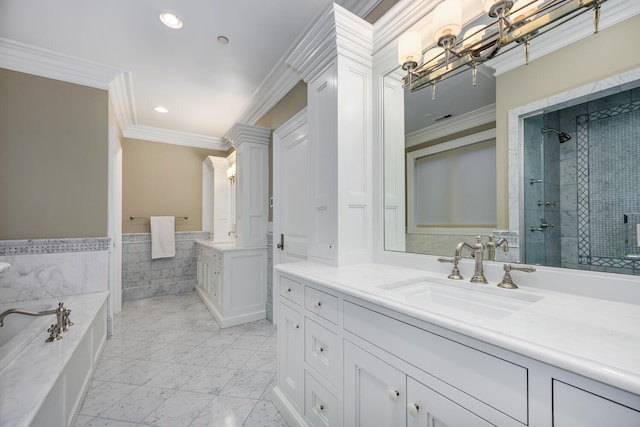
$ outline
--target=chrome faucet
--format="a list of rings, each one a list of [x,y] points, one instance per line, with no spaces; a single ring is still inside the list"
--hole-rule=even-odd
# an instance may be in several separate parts
[[[466,247],[470,249],[475,260],[474,276],[469,281],[475,283],[481,283],[485,284],[488,283],[483,271],[483,259],[485,246],[482,242],[481,236],[476,236],[476,244],[470,244],[464,241],[459,243],[456,247],[454,258],[459,260],[461,257],[462,250]]]
[[[50,328],[46,331],[50,333],[50,337],[45,341],[50,342],[57,340],[62,339],[61,332],[68,332],[68,327],[73,325],[69,316],[72,310],[64,308],[63,302],[60,302],[57,309],[48,310],[39,312],[15,308],[10,309],[0,313],[0,327],[4,326],[4,318],[10,314],[21,314],[31,316],[37,316],[56,315],[56,324],[52,324]]]

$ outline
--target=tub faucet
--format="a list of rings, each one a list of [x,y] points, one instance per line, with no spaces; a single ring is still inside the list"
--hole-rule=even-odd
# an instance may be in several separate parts
[[[459,243],[456,247],[454,259],[460,259],[463,248],[466,247],[470,249],[475,259],[475,263],[474,274],[470,281],[470,282],[475,283],[480,283],[487,284],[488,282],[484,275],[483,268],[483,259],[485,246],[482,242],[481,236],[476,236],[476,244],[470,244],[464,241]]]
[[[0,327],[4,326],[4,318],[10,314],[21,314],[31,316],[37,316],[56,315],[56,324],[52,324],[50,328],[46,331],[50,333],[50,337],[45,341],[50,342],[57,340],[62,339],[61,332],[67,332],[68,328],[66,327],[73,325],[69,317],[71,310],[64,308],[63,302],[60,302],[57,309],[47,310],[38,312],[34,311],[15,308],[10,309],[0,313]]]

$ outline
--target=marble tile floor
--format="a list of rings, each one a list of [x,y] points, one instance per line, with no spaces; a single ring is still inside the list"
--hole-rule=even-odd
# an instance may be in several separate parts
[[[135,427],[139,426],[178,427],[222,426],[227,427],[288,426],[271,401],[271,390],[275,386],[276,366],[276,327],[266,320],[220,329],[196,293],[186,293],[124,302],[122,313],[114,316],[114,334],[107,343],[76,421],[75,427]]]

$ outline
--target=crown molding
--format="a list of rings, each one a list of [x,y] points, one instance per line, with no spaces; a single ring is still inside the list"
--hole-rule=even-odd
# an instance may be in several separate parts
[[[573,43],[592,35],[597,36],[593,34],[593,13],[586,12],[561,26],[543,34],[531,41],[530,54],[530,61],[534,60]],[[599,27],[600,31],[619,23],[640,13],[640,1],[620,1],[608,0],[601,5],[601,14]],[[487,65],[495,69],[496,76],[514,69],[525,64],[524,54],[521,49],[515,48],[487,62]]]
[[[109,87],[109,95],[116,117],[121,129],[127,129],[133,126],[137,123],[137,119],[134,107],[135,104],[133,94],[133,90],[130,72],[125,72],[118,75],[111,83]]]
[[[117,76],[123,72],[123,70],[72,56],[37,47],[0,37],[0,67],[11,70],[58,80],[104,90],[108,90],[110,82]]]
[[[459,116],[452,120],[436,124],[407,134],[405,139],[407,148],[429,141],[482,125],[495,121],[496,115],[496,104],[492,104]]]
[[[222,151],[227,151],[229,147],[226,143],[219,138],[185,132],[138,125],[132,125],[123,130],[123,136],[127,138],[136,139],[199,148]]]
[[[371,68],[372,62],[371,52],[372,44],[372,26],[368,23],[338,5],[334,3],[318,20],[293,51],[286,61],[293,68],[300,71],[305,82],[310,80],[324,69],[340,54],[365,65]]]
[[[226,138],[231,145],[236,149],[245,142],[249,142],[267,145],[269,144],[269,138],[271,134],[271,129],[257,126],[236,123],[227,134]]]
[[[271,110],[302,78],[301,74],[295,69],[288,65],[286,61],[299,44],[301,40],[296,40],[274,68],[261,84],[251,97],[250,105],[238,120],[239,123],[255,124]],[[346,0],[337,2],[344,8],[350,10],[356,15],[360,17],[364,17],[372,11],[380,2],[380,0],[371,0],[367,1],[357,0]]]

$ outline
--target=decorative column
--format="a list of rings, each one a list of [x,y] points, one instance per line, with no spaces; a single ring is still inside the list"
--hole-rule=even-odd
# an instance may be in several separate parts
[[[236,221],[237,243],[238,247],[249,248],[266,247],[267,243],[268,201],[268,184],[269,178],[268,155],[268,148],[271,129],[237,123],[230,131],[227,137],[236,150]]]
[[[286,61],[291,66],[302,74],[303,79],[308,85],[309,138],[310,148],[310,198],[308,256],[310,260],[337,265],[345,265],[372,260],[372,80],[372,26],[334,3],[308,33]]]

